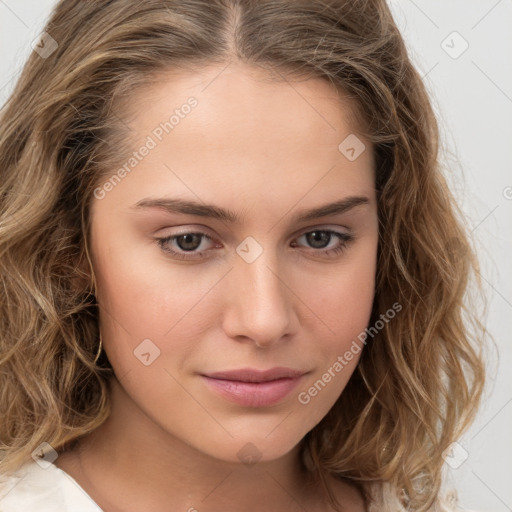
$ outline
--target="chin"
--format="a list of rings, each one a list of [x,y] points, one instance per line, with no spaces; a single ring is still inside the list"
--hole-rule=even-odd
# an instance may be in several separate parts
[[[243,464],[248,466],[252,466],[261,462],[270,462],[282,458],[295,448],[300,442],[302,438],[294,438],[285,435],[275,436],[271,435],[265,438],[264,434],[254,432],[254,435],[248,432],[246,434],[231,438],[219,440],[220,439],[212,439],[203,443],[196,445],[197,449],[215,459],[230,463]]]

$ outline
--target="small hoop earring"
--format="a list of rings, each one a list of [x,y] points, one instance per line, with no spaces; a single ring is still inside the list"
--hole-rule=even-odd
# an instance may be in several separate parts
[[[99,338],[100,338],[98,351],[94,360],[94,363],[95,365],[100,356],[102,349],[102,341],[101,332]]]

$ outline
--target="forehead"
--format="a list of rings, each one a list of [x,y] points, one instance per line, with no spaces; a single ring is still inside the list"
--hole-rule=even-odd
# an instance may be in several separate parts
[[[288,138],[297,140],[298,145],[305,139],[322,146],[331,146],[341,141],[340,137],[353,133],[362,133],[366,127],[357,102],[324,78],[299,78],[284,72],[268,70],[236,63],[210,65],[201,69],[176,69],[159,73],[145,86],[123,101],[123,118],[128,120],[132,135],[136,136],[151,132],[159,123],[166,120],[193,96],[198,104],[189,120],[173,132],[174,139],[182,133],[189,138],[208,136],[204,142],[221,144],[240,138],[247,140],[246,135],[251,135],[248,145],[259,141],[267,135],[271,142],[278,143]]]
[[[268,204],[278,201],[293,204],[307,192],[313,201],[318,202],[314,196],[337,199],[341,195],[370,195],[373,188],[373,156],[367,141],[365,150],[355,161],[351,161],[339,150],[343,141],[360,133],[361,121],[355,105],[326,80],[317,78],[297,80],[276,79],[263,70],[232,64],[195,71],[167,73],[126,100],[127,109],[121,114],[129,129],[131,151],[144,146],[151,139],[151,150],[139,161],[134,161],[134,170],[117,186],[112,198],[125,190],[132,204],[145,196],[182,194],[190,197],[195,195],[211,203],[250,203],[255,206],[261,198]]]

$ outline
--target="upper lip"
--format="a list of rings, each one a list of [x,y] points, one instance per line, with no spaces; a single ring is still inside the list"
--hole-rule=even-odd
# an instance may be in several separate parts
[[[247,368],[225,371],[204,374],[205,376],[210,378],[244,382],[266,382],[286,378],[297,378],[307,373],[306,371],[283,367],[276,367],[266,370],[262,370]]]

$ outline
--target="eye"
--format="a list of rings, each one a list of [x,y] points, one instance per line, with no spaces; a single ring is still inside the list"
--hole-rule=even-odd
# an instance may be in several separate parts
[[[304,239],[312,248],[314,252],[326,255],[337,255],[342,253],[348,245],[354,239],[353,235],[328,229],[319,229],[317,230],[309,231],[300,236],[297,240]],[[293,246],[297,245],[294,241]]]
[[[207,258],[208,244],[218,249],[223,246],[218,243],[214,243],[213,239],[205,233],[201,232],[182,232],[184,233],[175,234],[162,238],[157,238],[157,243],[163,251],[170,254],[173,258],[183,260],[197,260]],[[335,256],[341,254],[346,248],[349,243],[354,239],[353,235],[328,229],[317,229],[304,233],[295,240],[299,241],[303,239],[310,247],[312,253],[329,256]],[[295,241],[290,245],[293,247],[302,246]],[[211,243],[202,243],[206,241]]]
[[[207,249],[202,244],[205,239],[212,241],[211,237],[201,232],[185,232],[180,234],[176,234],[163,238],[158,238],[157,241],[162,250],[169,253],[175,258],[184,260],[191,259],[201,259],[205,257],[204,251]],[[201,247],[202,251],[195,252]]]

